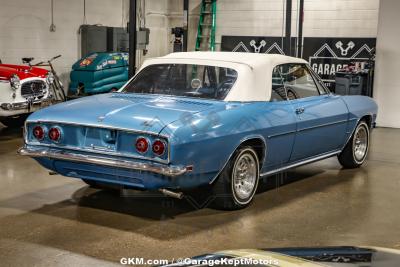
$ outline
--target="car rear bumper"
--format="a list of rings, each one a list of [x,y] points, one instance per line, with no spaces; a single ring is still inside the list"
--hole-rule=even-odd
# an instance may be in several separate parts
[[[149,162],[145,162],[132,159],[122,159],[105,156],[84,154],[56,149],[46,148],[41,148],[23,147],[18,150],[19,155],[28,156],[35,158],[46,158],[58,160],[82,163],[117,168],[121,168],[131,170],[148,172],[170,177],[175,177],[183,175],[189,171],[187,167],[183,166],[167,165]]]

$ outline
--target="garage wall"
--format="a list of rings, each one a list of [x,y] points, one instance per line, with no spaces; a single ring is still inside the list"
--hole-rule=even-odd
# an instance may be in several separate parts
[[[61,74],[64,81],[68,80],[69,72],[72,65],[79,57],[80,45],[78,30],[80,25],[84,23],[83,14],[83,0],[54,0],[54,22],[56,26],[56,32],[50,32],[49,27],[51,23],[51,12],[50,0],[38,0],[32,1],[16,0],[10,1],[4,0],[0,0],[0,57],[3,62],[21,64],[21,57],[33,57],[38,60],[44,60],[61,53],[62,57],[55,62],[56,70]],[[122,1],[104,0],[86,0],[86,22],[89,24],[99,24],[122,27]]]
[[[140,8],[145,19],[142,23],[142,27],[144,22],[146,27],[150,29],[150,39],[148,48],[148,53],[144,56],[142,52],[138,52],[138,67],[147,58],[155,57],[167,54],[172,50],[170,43],[171,34],[170,33],[171,16],[169,8],[169,0],[138,0],[138,13]],[[125,0],[128,6],[129,8],[129,0]]]
[[[398,81],[398,76],[400,57],[399,45],[400,41],[399,29],[400,21],[400,17],[398,12],[400,9],[400,1],[396,0],[383,0],[380,4],[380,11],[378,27],[377,49],[376,58],[375,93],[375,99],[377,100],[379,107],[379,113],[377,122],[378,126],[400,128],[400,110],[399,106],[400,94],[400,87]]]
[[[55,63],[56,70],[61,74],[64,82],[68,82],[71,65],[79,58],[80,44],[78,29],[81,24],[86,23],[120,27],[125,26],[128,19],[129,0],[86,0],[86,21],[83,17],[83,0],[54,0],[54,17],[57,30],[53,34],[48,30],[51,22],[50,0],[40,0],[30,1],[16,0],[12,1],[0,0],[0,57],[4,62],[13,63],[20,63],[22,57],[34,57],[38,60],[44,60],[60,53],[64,56]],[[377,21],[379,0],[305,0],[305,13],[304,32],[305,36],[335,36],[375,37],[377,30]],[[282,32],[282,21],[284,17],[283,5],[286,0],[218,0],[217,33],[217,41],[219,43],[222,35],[241,35],[280,36]],[[150,42],[147,55],[138,54],[139,66],[145,58],[164,55],[172,51],[172,38],[170,28],[183,25],[183,0],[144,0],[143,8],[146,20],[146,26],[150,28]],[[190,0],[189,34],[189,49],[194,50],[201,0]],[[296,36],[297,6],[297,1],[294,1],[293,12],[293,35]]]
[[[304,36],[311,37],[376,37],[377,33],[377,28],[379,0],[305,0],[305,9]],[[218,0],[217,29],[217,42],[220,42],[222,35],[256,36],[282,36],[283,21],[285,17],[284,10],[284,6],[287,0]],[[201,0],[190,0],[190,38],[189,47],[193,50],[200,10]],[[293,0],[292,25],[292,36],[297,36],[297,7],[298,1]],[[170,6],[177,11],[182,11],[182,0],[171,0]]]
[[[305,0],[305,8],[304,35],[308,37],[376,37],[377,33],[377,28],[379,4],[379,0]]]
[[[379,0],[305,0],[304,11],[304,25],[303,33],[305,37],[376,37],[378,16]],[[284,12],[286,0],[272,0],[268,1],[258,0],[243,1],[239,0],[218,0],[218,31],[217,29],[218,41],[222,35],[243,35],[270,36],[281,36],[285,34],[283,22],[285,18]],[[293,1],[292,22],[292,36],[297,36],[298,6],[298,1]]]
[[[65,84],[69,83],[69,73],[72,65],[80,56],[80,41],[78,31],[80,25],[84,23],[91,24],[100,24],[108,26],[125,27],[128,19],[129,0],[86,0],[86,19],[83,18],[83,0],[54,0],[54,22],[56,26],[56,32],[50,32],[49,27],[51,23],[51,0],[36,0],[32,1],[16,0],[0,0],[0,59],[5,63],[21,64],[21,57],[33,57],[39,61],[47,59],[62,53],[62,57],[55,62],[56,71],[60,74]],[[151,29],[151,39],[148,56],[156,56],[165,54],[169,52],[167,45],[169,36],[168,15],[168,0],[146,0],[146,11],[148,15],[146,21],[147,26]]]

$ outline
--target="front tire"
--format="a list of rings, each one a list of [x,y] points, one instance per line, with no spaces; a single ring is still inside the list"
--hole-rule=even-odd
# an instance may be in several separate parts
[[[256,192],[259,180],[259,174],[260,166],[257,154],[252,147],[242,147],[237,150],[227,164],[217,179],[212,189],[213,194],[215,198],[214,203],[217,208],[228,210],[235,210],[247,207],[253,199]]]
[[[345,168],[358,168],[364,163],[368,153],[370,142],[369,137],[370,139],[370,133],[368,124],[364,121],[361,121],[357,126],[351,138],[343,150],[338,156],[338,159],[341,165]]]

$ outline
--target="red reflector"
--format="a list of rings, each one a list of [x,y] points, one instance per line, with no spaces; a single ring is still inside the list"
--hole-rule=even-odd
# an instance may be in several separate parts
[[[161,156],[165,151],[165,144],[164,142],[160,140],[156,140],[153,144],[152,149],[153,153],[159,156]]]
[[[35,126],[33,129],[33,135],[36,139],[40,141],[41,140],[43,140],[45,133],[44,134],[44,129],[40,126]]]
[[[144,153],[147,152],[149,145],[149,143],[146,138],[142,137],[141,137],[137,139],[136,142],[135,146],[137,151],[140,153]]]
[[[57,142],[59,141],[61,137],[61,133],[59,129],[57,128],[51,128],[49,132],[49,137],[52,141]]]

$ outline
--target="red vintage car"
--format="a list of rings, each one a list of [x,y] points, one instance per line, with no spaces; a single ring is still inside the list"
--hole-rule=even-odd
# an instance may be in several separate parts
[[[53,97],[49,90],[50,86],[54,79],[52,73],[45,69],[24,65],[0,64],[0,122],[7,126],[11,126],[19,124],[24,121],[27,115],[41,108],[50,104]]]

